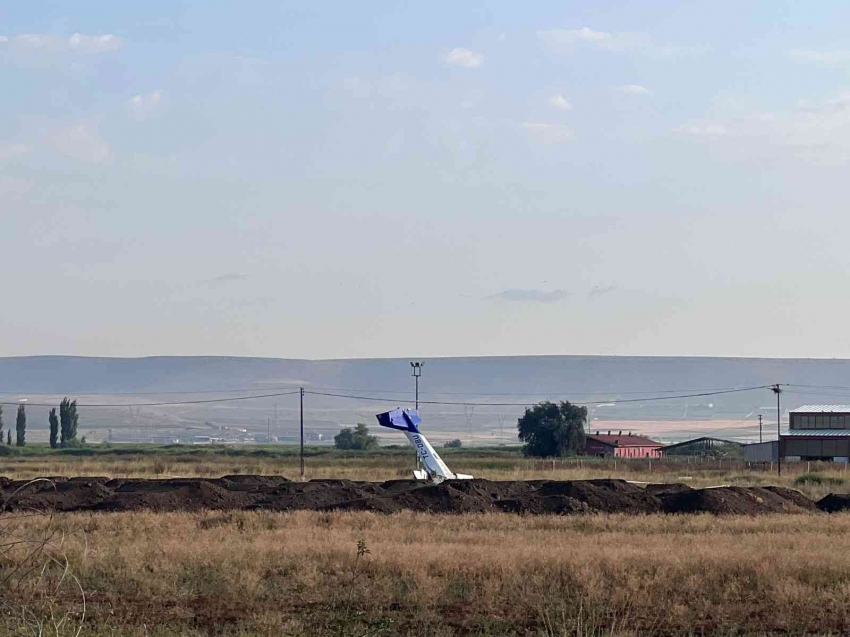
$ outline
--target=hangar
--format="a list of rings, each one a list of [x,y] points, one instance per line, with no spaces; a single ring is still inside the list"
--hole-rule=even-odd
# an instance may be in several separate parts
[[[847,463],[850,458],[850,405],[805,405],[789,412],[789,430],[780,437],[780,456],[787,460],[823,460]]]

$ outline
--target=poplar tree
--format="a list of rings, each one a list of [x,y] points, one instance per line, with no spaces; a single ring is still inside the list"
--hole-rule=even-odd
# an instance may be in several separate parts
[[[25,446],[26,442],[26,416],[25,407],[22,403],[18,408],[16,420],[16,446],[21,447]]]
[[[52,408],[49,413],[50,444],[50,448],[57,448],[59,445],[58,441],[59,429],[59,420],[56,412],[56,408]]]
[[[66,397],[60,403],[59,419],[60,423],[60,446],[64,448],[73,445],[76,441],[78,422],[77,405],[76,400],[71,401]]]

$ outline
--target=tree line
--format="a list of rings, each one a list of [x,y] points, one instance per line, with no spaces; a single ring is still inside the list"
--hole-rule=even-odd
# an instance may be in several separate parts
[[[51,448],[63,448],[79,446],[77,435],[79,420],[76,400],[71,401],[66,397],[60,402],[58,417],[56,408],[51,409],[48,416],[49,438]],[[15,446],[22,447],[26,445],[26,434],[27,424],[26,405],[20,404],[17,410],[15,426]],[[0,445],[3,445],[3,409],[0,405]],[[12,429],[8,428],[6,438],[6,444],[12,446]]]

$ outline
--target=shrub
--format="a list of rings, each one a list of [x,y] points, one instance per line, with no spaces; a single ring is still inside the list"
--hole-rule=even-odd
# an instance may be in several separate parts
[[[794,484],[798,486],[809,484],[827,485],[834,486],[841,486],[845,484],[845,480],[839,477],[824,475],[816,473],[807,473],[799,476],[794,480]]]

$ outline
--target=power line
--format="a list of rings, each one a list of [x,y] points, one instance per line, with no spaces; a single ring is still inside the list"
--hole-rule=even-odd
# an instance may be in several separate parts
[[[628,403],[657,401],[699,397],[704,397],[717,395],[744,392],[770,388],[770,385],[755,386],[677,395],[657,396],[629,399],[609,400],[582,403],[588,405],[619,404]],[[464,406],[519,407],[527,407],[530,403],[491,403],[469,402],[435,401],[419,400],[420,404]],[[305,394],[360,400],[368,400],[382,402],[397,402],[394,400],[382,397],[347,394],[340,394],[305,390]]]
[[[165,402],[137,403],[105,404],[82,404],[78,403],[78,408],[118,408],[131,407],[154,406],[170,406],[189,405],[241,401],[284,396],[299,394],[299,391],[290,391],[269,394],[248,396],[235,397],[189,401]],[[17,402],[0,402],[0,405],[13,406],[22,405],[36,407],[55,407],[55,404],[44,404],[19,401]]]
[[[739,389],[735,387],[704,389],[636,390],[622,391],[613,390],[573,392],[569,389],[556,392],[463,392],[441,391],[420,392],[424,395],[439,396],[510,396],[540,398],[558,398],[566,394],[577,396],[592,396],[605,395],[609,396],[703,392],[719,392]],[[133,391],[111,392],[83,391],[74,392],[16,391],[0,391],[0,395],[20,395],[43,396],[73,395],[90,396],[142,396],[220,394],[261,391],[265,390],[283,390],[292,387],[298,387],[300,383],[283,383],[285,384],[262,388],[256,387],[188,390],[180,391]],[[386,394],[409,395],[414,392],[407,390],[390,390],[370,388],[351,388],[305,384],[305,392],[307,387],[329,391]],[[844,389],[850,391],[850,387]]]

